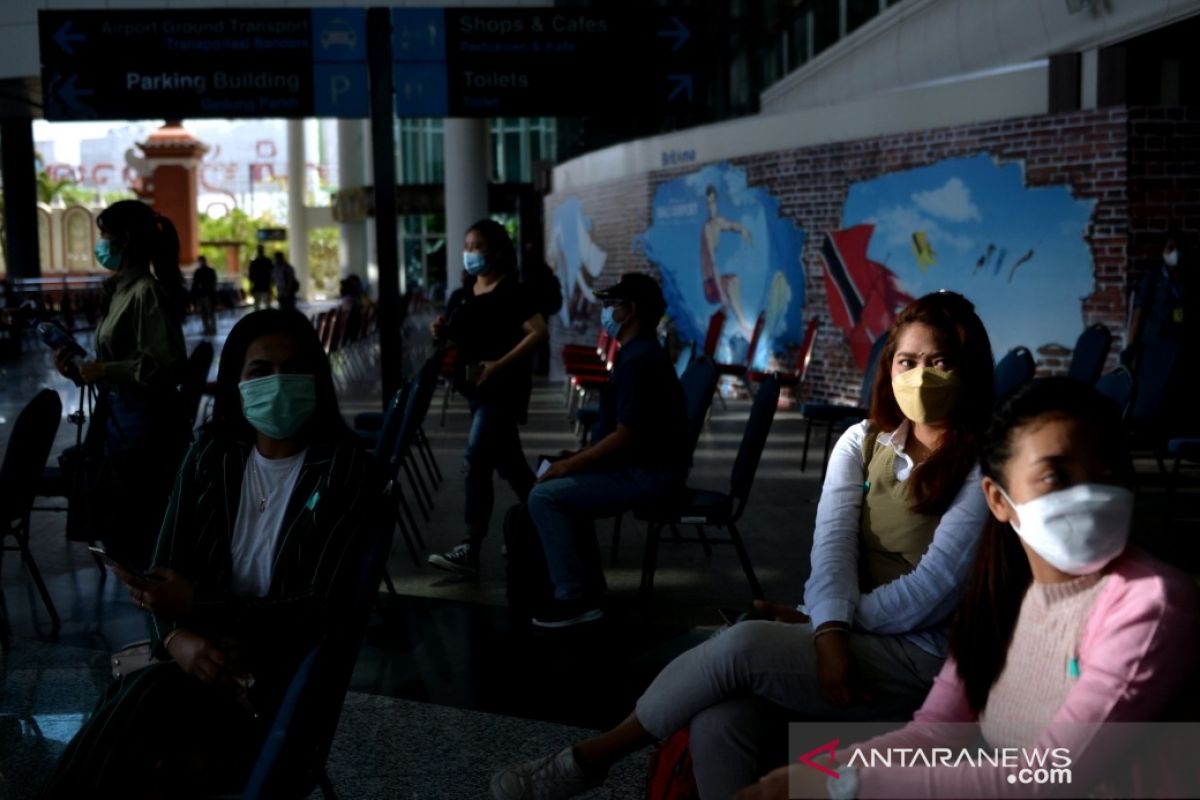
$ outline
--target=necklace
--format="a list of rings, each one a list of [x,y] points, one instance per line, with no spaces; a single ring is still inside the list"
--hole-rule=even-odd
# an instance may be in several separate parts
[[[252,484],[250,487],[252,494],[259,494],[258,509],[259,513],[265,512],[267,502],[267,498],[265,488],[265,484],[255,462],[254,453],[250,458],[250,464],[256,486]]]

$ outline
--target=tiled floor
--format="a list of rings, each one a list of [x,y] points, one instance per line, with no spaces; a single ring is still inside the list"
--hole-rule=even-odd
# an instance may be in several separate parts
[[[506,606],[500,523],[513,495],[501,485],[479,581],[469,581],[414,564],[398,539],[388,566],[400,595],[372,619],[328,769],[343,797],[479,798],[488,775],[500,765],[554,749],[590,730],[618,722],[661,665],[719,625],[719,606],[748,607],[750,595],[733,549],[717,547],[709,560],[697,545],[662,545],[654,602],[647,608],[636,600],[644,532],[626,519],[617,562],[606,566],[610,590],[609,616],[589,630],[538,637],[511,623]],[[105,582],[83,546],[63,539],[64,514],[38,511],[33,518],[35,554],[63,622],[56,633],[15,554],[6,558],[0,576],[13,629],[12,646],[0,658],[0,797],[14,800],[29,796],[108,682],[108,653],[145,636],[145,620],[113,579]],[[819,473],[800,474],[798,446],[803,430],[794,412],[779,413],[742,529],[768,597],[799,600],[806,569]],[[440,395],[425,427],[445,478],[423,535],[430,552],[453,546],[461,537],[462,479],[459,468],[469,418],[464,403],[452,400],[444,428],[439,425]],[[68,414],[78,402],[72,386],[53,372],[46,352],[34,349],[19,362],[0,366],[0,452],[21,405],[43,385],[59,390]],[[693,484],[724,489],[749,409],[745,401],[731,401],[727,410],[717,406],[698,447]],[[543,382],[536,389],[523,439],[529,457],[572,445],[559,383]],[[644,758],[631,760],[596,797],[637,797],[642,793]],[[341,401],[345,415],[380,408],[377,381],[350,379]],[[421,357],[424,345],[419,323],[407,329],[410,361]],[[64,422],[54,453],[74,441],[74,429]],[[600,524],[601,543],[607,562],[610,528]],[[222,337],[233,320],[222,320]]]

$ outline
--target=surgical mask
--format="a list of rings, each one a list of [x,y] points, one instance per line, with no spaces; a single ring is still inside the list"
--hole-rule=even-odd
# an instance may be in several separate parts
[[[477,276],[483,274],[489,269],[484,255],[476,251],[463,251],[463,262],[464,268],[470,275]]]
[[[120,268],[123,258],[122,254],[111,251],[111,244],[109,240],[105,238],[100,238],[95,243],[94,248],[94,252],[96,259],[104,268],[115,271]]]
[[[1164,263],[1169,267],[1176,267],[1178,263],[1178,250],[1172,250],[1172,251],[1164,253],[1163,258]]]
[[[956,374],[935,368],[919,367],[904,372],[892,378],[892,388],[897,404],[905,417],[915,423],[936,424],[949,418],[957,403],[961,382]]]
[[[615,320],[615,308],[611,306],[607,306],[602,309],[601,316],[601,324],[608,336],[614,339],[619,337],[620,332],[623,326],[623,322]]]
[[[1126,488],[1100,484],[1080,484],[1075,486],[1043,495],[1022,504],[1016,504],[1001,486],[1000,492],[1019,517],[1020,522],[1011,522],[1012,527],[1030,548],[1056,569],[1071,575],[1087,575],[1098,571],[1123,552],[1127,544],[1134,506],[1134,493]]]
[[[282,440],[292,437],[311,418],[316,406],[315,376],[308,374],[276,374],[241,382],[239,386],[245,418],[257,431],[272,439]]]

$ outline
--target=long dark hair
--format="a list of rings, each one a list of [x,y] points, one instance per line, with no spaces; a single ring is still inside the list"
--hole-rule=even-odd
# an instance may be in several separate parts
[[[295,343],[300,360],[316,379],[316,410],[297,436],[309,443],[334,440],[349,434],[340,412],[328,359],[310,321],[302,314],[293,310],[267,309],[248,314],[235,325],[228,336],[221,352],[212,419],[207,428],[211,433],[241,441],[255,441],[255,432],[244,415],[238,386],[248,350],[252,342],[266,335],[285,334]]]
[[[947,356],[955,364],[962,387],[945,433],[937,449],[921,464],[914,469],[908,481],[912,509],[920,514],[941,515],[947,510],[977,460],[979,438],[986,426],[992,408],[994,363],[989,337],[972,304],[964,296],[951,292],[938,292],[923,296],[904,308],[893,323],[879,358],[872,394],[870,419],[880,430],[893,431],[906,420],[895,399],[891,384],[891,369],[901,331],[910,324],[921,323],[933,328],[948,349]]]
[[[476,222],[469,227],[467,232],[475,231],[483,238],[487,246],[489,270],[495,270],[505,275],[512,275],[517,272],[518,264],[517,256],[515,247],[505,228],[499,223],[490,219],[483,219]]]
[[[958,676],[963,681],[970,708],[978,714],[985,707],[991,688],[1003,670],[1023,598],[1032,580],[1029,561],[1014,530],[992,517],[985,528],[961,604],[953,620],[950,633],[950,654],[955,658]],[[996,413],[984,437],[981,449],[981,473],[1005,487],[1005,467],[1013,456],[1015,432],[1037,421],[1059,418],[1082,421],[1118,480],[1128,484],[1132,469],[1120,435],[1121,423],[1117,406],[1089,386],[1065,377],[1051,377],[1028,382],[1011,395]]]
[[[179,238],[173,223],[139,200],[122,200],[113,204],[99,214],[97,224],[101,231],[120,240],[121,251],[127,262],[139,266],[153,265],[154,274],[169,298],[171,311],[181,320],[185,309],[186,292],[179,264]]]

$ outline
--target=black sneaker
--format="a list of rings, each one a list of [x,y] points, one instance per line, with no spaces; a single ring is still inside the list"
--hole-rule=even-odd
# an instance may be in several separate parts
[[[478,577],[478,564],[479,560],[477,551],[470,542],[464,542],[441,554],[433,554],[428,557],[428,563],[435,567],[451,572],[472,577]]]
[[[603,611],[597,600],[576,599],[575,600],[555,601],[546,609],[537,613],[531,620],[533,626],[550,629],[565,628],[599,620],[603,617]]]

